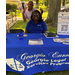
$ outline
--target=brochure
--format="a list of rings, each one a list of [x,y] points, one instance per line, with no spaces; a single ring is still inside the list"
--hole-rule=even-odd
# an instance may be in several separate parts
[[[32,45],[43,45],[43,40],[41,39],[29,39],[29,43],[27,44]]]
[[[68,42],[69,44],[69,38],[54,38],[53,41],[56,42],[60,42],[67,43]]]

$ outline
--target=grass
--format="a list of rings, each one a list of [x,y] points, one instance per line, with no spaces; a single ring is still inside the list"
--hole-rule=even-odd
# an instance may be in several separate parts
[[[37,73],[32,75],[69,75],[69,70],[65,70],[63,71],[52,71],[41,73]],[[6,72],[6,75],[22,75],[14,72],[8,72],[10,71]]]
[[[54,27],[47,24],[48,31],[50,32],[57,33],[57,27]]]
[[[15,25],[10,28],[11,29],[22,29],[25,33],[26,24],[27,26],[27,21],[24,22],[23,20],[20,20],[16,22]],[[56,33],[57,32],[57,28],[49,25],[48,23],[47,25],[48,31],[51,32]]]
[[[69,75],[69,70],[66,70],[62,71],[51,71],[43,73],[38,73],[32,75]]]
[[[15,72],[8,71],[7,70],[6,75],[22,75]]]
[[[22,29],[24,32],[27,24],[27,21],[24,22],[23,20],[20,20],[16,22],[15,25],[10,28],[11,29]]]

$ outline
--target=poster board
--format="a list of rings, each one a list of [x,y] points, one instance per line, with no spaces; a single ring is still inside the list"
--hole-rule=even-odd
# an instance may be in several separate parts
[[[59,35],[69,35],[69,12],[59,12],[58,15],[58,20],[57,33]]]

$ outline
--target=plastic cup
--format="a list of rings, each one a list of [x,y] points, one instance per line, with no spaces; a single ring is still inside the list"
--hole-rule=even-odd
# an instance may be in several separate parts
[[[23,38],[24,33],[20,32],[19,35],[19,39],[22,40]]]

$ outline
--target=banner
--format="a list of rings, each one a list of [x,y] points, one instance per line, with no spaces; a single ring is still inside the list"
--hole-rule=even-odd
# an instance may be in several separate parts
[[[58,20],[57,33],[59,35],[69,35],[69,12],[59,12],[58,15]]]
[[[6,58],[6,62],[7,66],[6,67],[7,71],[11,71],[16,72],[20,74],[27,75],[31,75],[35,73],[49,71],[59,71],[69,69],[69,57],[68,48],[67,51],[63,51],[65,50],[67,49],[65,49],[61,51],[62,50],[57,50],[53,51],[54,47],[52,50],[48,49],[45,50],[44,48],[38,49],[37,47],[36,49],[35,48],[31,48],[31,50],[30,50],[26,49],[29,51],[24,51],[20,53],[20,51],[18,55],[18,52],[16,56],[14,53],[14,49],[13,51],[11,55],[12,56],[10,56]],[[33,50],[32,52],[32,49],[35,49]],[[37,50],[35,52],[34,50],[35,50]],[[30,52],[31,51],[31,54]]]

